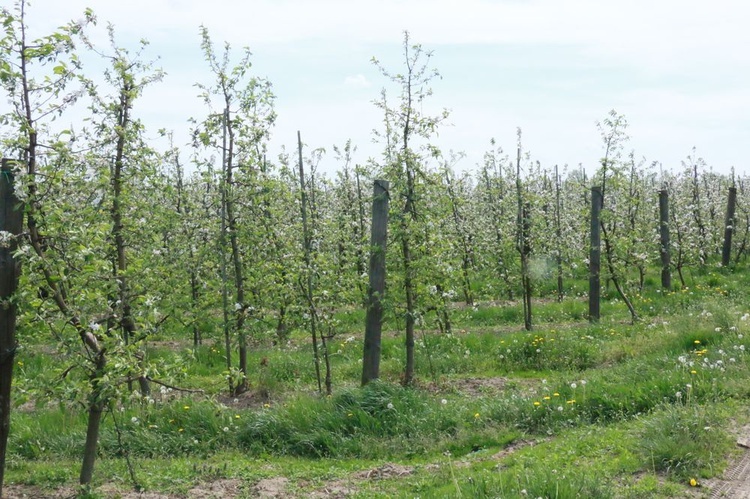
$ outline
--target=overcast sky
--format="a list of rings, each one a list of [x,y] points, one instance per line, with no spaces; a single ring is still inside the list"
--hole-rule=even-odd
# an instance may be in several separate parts
[[[216,43],[230,42],[239,57],[243,45],[252,49],[255,74],[269,78],[274,87],[278,117],[269,153],[276,155],[283,143],[293,148],[298,128],[308,146],[330,148],[351,139],[359,149],[354,161],[362,162],[380,150],[372,141],[372,129],[381,125],[381,115],[372,103],[387,83],[370,61],[373,55],[395,71],[400,70],[402,33],[408,29],[413,41],[434,52],[432,62],[443,78],[435,84],[429,107],[450,109],[450,126],[442,127],[435,142],[441,149],[466,152],[459,169],[474,169],[493,137],[507,152],[515,149],[516,127],[522,127],[525,149],[545,165],[583,165],[593,171],[603,150],[596,124],[613,108],[629,120],[630,149],[649,162],[659,161],[667,168],[677,168],[693,147],[717,170],[747,172],[750,129],[750,4],[741,0],[633,0],[617,2],[602,0],[367,0],[209,0],[32,0],[27,23],[38,33],[79,17],[86,7],[92,7],[102,25],[114,23],[120,45],[135,47],[141,37],[150,40],[149,53],[167,73],[164,81],[149,88],[135,111],[153,132],[162,127],[174,130],[178,142],[187,142],[187,118],[205,113],[193,83],[210,81],[200,50],[199,25],[206,25]],[[324,159],[326,171],[336,168],[332,153]]]

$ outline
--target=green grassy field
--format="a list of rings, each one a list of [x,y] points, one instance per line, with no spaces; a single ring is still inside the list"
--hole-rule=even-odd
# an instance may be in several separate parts
[[[68,368],[49,346],[39,343],[23,344],[17,356],[14,401],[6,478],[11,493],[56,497],[64,492],[99,497],[123,497],[137,489],[174,497],[465,497],[636,498],[701,496],[703,481],[720,475],[738,452],[733,441],[750,416],[746,402],[750,393],[750,305],[746,304],[750,272],[714,270],[696,273],[689,289],[661,292],[653,282],[633,300],[642,320],[631,326],[626,307],[613,298],[604,301],[600,325],[587,324],[585,297],[535,301],[535,330],[523,332],[520,304],[493,304],[452,310],[453,333],[442,335],[427,327],[418,334],[416,387],[404,388],[398,385],[404,362],[403,339],[392,323],[383,337],[381,380],[360,389],[363,312],[340,313],[341,331],[329,344],[333,369],[333,396],[318,396],[309,341],[304,331],[293,331],[289,343],[280,347],[258,340],[251,352],[250,391],[236,398],[226,396],[225,362],[218,337],[193,351],[186,336],[155,338],[146,354],[171,369],[170,385],[202,392],[186,392],[156,385],[149,399],[134,395],[111,407],[104,420],[93,489],[81,492],[75,487],[85,433],[85,414],[58,380]]]

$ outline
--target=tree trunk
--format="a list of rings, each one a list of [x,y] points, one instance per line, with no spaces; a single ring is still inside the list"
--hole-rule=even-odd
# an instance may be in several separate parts
[[[322,394],[322,381],[320,369],[320,358],[318,346],[317,325],[317,312],[314,301],[313,280],[311,237],[308,225],[307,206],[308,201],[304,177],[304,169],[302,151],[301,133],[298,130],[298,146],[301,206],[301,213],[303,225],[303,237],[306,281],[304,291],[308,303],[310,320],[310,329],[313,349],[314,361],[318,391]]]
[[[560,182],[560,178],[557,165],[555,165],[555,221],[556,243],[557,284],[557,298],[558,302],[562,302],[564,296],[563,279],[562,252],[563,245],[562,242],[562,235],[561,218],[562,206],[560,193],[561,189]]]
[[[589,321],[593,323],[599,322],[600,316],[600,300],[601,284],[600,280],[601,262],[601,257],[600,216],[602,204],[602,191],[600,186],[595,186],[591,188],[591,214],[590,237],[589,274]]]
[[[105,402],[102,397],[100,379],[103,376],[106,365],[106,359],[104,351],[102,349],[96,356],[94,373],[91,378],[92,393],[89,395],[88,412],[88,417],[86,439],[84,447],[84,452],[79,481],[80,485],[86,485],[90,484],[93,475],[94,465],[97,455],[99,431],[101,421]]]
[[[530,228],[529,217],[530,206],[528,202],[524,203],[522,191],[522,186],[520,174],[521,148],[520,145],[517,150],[516,178],[517,196],[517,232],[516,247],[519,252],[521,261],[522,284],[523,300],[524,324],[526,330],[530,331],[532,327],[531,296],[531,288],[528,258],[530,253],[530,242],[528,232]],[[520,142],[520,129],[519,131],[519,144]]]
[[[413,382],[415,370],[415,337],[414,332],[416,317],[414,272],[411,252],[410,229],[411,225],[407,220],[410,216],[414,222],[416,218],[414,203],[415,189],[413,173],[409,164],[410,158],[404,158],[407,181],[406,201],[402,215],[401,232],[402,253],[404,269],[404,283],[406,298],[405,334],[406,361],[403,384],[409,387]],[[408,149],[405,144],[404,151],[408,155]]]
[[[724,240],[722,250],[722,266],[726,267],[730,265],[732,238],[734,232],[737,191],[736,187],[730,187],[728,193],[727,208],[725,220]]]
[[[659,193],[660,233],[660,238],[661,274],[661,280],[662,288],[667,290],[671,289],[671,275],[670,271],[671,257],[670,241],[669,220],[669,198],[667,189],[662,189]]]
[[[239,354],[239,370],[241,374],[241,378],[234,389],[234,396],[247,391],[247,353],[246,336],[244,330],[244,322],[246,309],[245,298],[244,271],[238,239],[238,233],[233,194],[234,133],[229,116],[229,108],[227,107],[225,113],[226,124],[229,142],[225,169],[227,194],[226,201],[227,226],[229,234],[234,270],[235,292],[235,330],[237,334]]]
[[[405,335],[406,361],[403,384],[409,387],[413,382],[415,370],[415,359],[414,355],[415,339],[414,335],[415,319],[415,308],[414,285],[412,275],[411,255],[409,242],[406,236],[402,236],[402,249],[405,275],[404,279],[404,283],[406,295],[406,311],[405,324],[406,328]]]

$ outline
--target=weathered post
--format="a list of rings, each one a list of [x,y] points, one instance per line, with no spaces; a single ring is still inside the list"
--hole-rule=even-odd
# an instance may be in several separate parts
[[[590,230],[589,285],[589,321],[593,323],[599,321],[600,317],[600,290],[601,248],[600,225],[600,216],[602,205],[602,190],[600,186],[595,186],[591,188],[591,223]]]
[[[730,262],[732,237],[733,236],[734,228],[737,190],[734,186],[729,188],[727,207],[724,228],[724,239],[722,251],[722,266],[727,267]]]
[[[381,337],[383,310],[382,301],[385,290],[387,229],[389,202],[389,182],[384,180],[375,180],[372,210],[371,245],[370,266],[364,344],[362,380],[362,386],[379,377],[379,368],[381,348]]]
[[[16,343],[15,333],[17,305],[12,299],[17,287],[21,264],[14,258],[13,254],[17,247],[16,238],[21,232],[23,220],[23,210],[20,209],[19,202],[14,192],[13,179],[10,160],[3,158],[0,172],[0,497],[2,497],[2,489],[4,477],[6,453],[10,426],[11,389]]]
[[[555,177],[555,219],[556,245],[557,282],[557,298],[558,302],[562,302],[564,294],[563,283],[562,248],[562,239],[561,216],[562,204],[560,194],[561,188],[560,181],[560,177],[558,173],[558,167],[556,164],[554,170]]]
[[[671,259],[669,221],[669,203],[668,190],[665,188],[659,191],[660,239],[660,253],[662,269],[661,272],[661,280],[662,288],[669,290],[671,287],[671,273],[670,271]]]
[[[531,252],[530,237],[530,231],[531,227],[530,220],[530,214],[531,208],[530,203],[526,202],[523,206],[521,214],[522,220],[522,231],[521,235],[522,239],[521,246],[522,268],[522,278],[524,301],[524,326],[527,331],[531,331],[533,326],[532,323],[532,305],[531,298],[532,292],[531,277],[529,267],[529,257]]]

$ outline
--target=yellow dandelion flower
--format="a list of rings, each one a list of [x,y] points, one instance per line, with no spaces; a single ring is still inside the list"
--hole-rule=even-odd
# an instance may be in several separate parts
[[[550,396],[544,396],[543,399],[546,400],[550,400]]]
[[[552,396],[559,397],[559,393],[557,392],[556,392],[552,394],[554,395]]]
[[[190,406],[186,405],[182,408],[185,410],[189,410],[190,408]]]
[[[540,402],[538,401],[534,401],[533,404],[535,406],[540,406]]]
[[[691,370],[690,373],[693,374],[697,374],[697,371],[695,370]]]
[[[698,484],[697,480],[695,478],[691,478],[689,482],[690,486],[692,487],[696,487]]]
[[[474,416],[475,419],[477,419],[481,416],[480,415],[479,413],[475,413]]]

